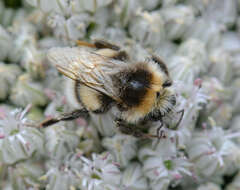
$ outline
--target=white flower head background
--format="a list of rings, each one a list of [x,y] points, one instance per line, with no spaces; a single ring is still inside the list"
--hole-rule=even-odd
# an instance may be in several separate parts
[[[214,190],[235,190],[240,189],[240,115],[240,0],[15,0],[19,6],[13,8],[9,0],[0,1],[0,189],[5,190],[168,190]],[[52,47],[75,46],[76,40],[91,41],[95,39],[104,39],[123,47],[132,59],[138,61],[145,61],[149,55],[154,54],[160,57],[166,63],[173,81],[172,90],[176,93],[177,103],[175,107],[162,121],[167,124],[162,127],[163,139],[141,139],[120,133],[113,121],[113,109],[111,113],[101,116],[92,114],[90,122],[82,118],[67,122],[60,122],[45,129],[36,128],[37,124],[46,118],[58,116],[74,109],[74,105],[67,101],[65,85],[66,81],[48,61],[45,53]],[[151,123],[148,133],[155,134],[160,123]],[[184,110],[184,115],[178,128],[174,127],[180,116],[178,111]]]

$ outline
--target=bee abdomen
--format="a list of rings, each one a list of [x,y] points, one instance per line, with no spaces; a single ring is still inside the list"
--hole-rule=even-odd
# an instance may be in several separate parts
[[[92,112],[95,113],[103,113],[109,110],[110,107],[113,102],[112,98],[111,98],[104,94],[86,86],[84,84],[80,84],[78,88],[80,88],[75,92],[77,92],[77,96],[79,100],[87,110]]]
[[[113,99],[103,94],[99,94],[98,99],[100,101],[101,107],[99,109],[93,110],[93,113],[99,114],[107,112],[110,108],[111,107],[113,102],[114,102]]]

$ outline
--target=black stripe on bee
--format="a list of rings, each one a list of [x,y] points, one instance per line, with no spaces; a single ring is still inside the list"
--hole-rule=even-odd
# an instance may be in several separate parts
[[[78,102],[81,103],[82,103],[81,100],[79,93],[80,81],[76,80],[75,82],[74,89],[75,96]]]
[[[113,99],[108,96],[104,94],[100,93],[98,96],[99,101],[101,101],[101,108],[93,111],[91,112],[98,114],[104,113],[108,111],[112,105],[113,101],[114,103]]]

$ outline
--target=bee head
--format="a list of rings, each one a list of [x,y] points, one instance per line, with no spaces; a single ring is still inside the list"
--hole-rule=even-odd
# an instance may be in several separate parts
[[[172,110],[176,103],[176,97],[174,92],[173,91],[172,85],[173,83],[171,78],[170,77],[167,67],[163,61],[160,58],[153,55],[150,62],[149,62],[151,66],[150,67],[152,71],[152,73],[156,76],[154,80],[153,81],[158,84],[157,87],[153,88],[155,91],[155,102],[152,108],[152,109],[155,114],[157,113],[160,115],[164,115],[168,112]],[[161,77],[156,77],[159,76]]]
[[[156,99],[162,98],[161,97],[161,95],[165,93],[163,92],[167,91],[165,90],[172,86],[172,82],[171,79],[169,79],[165,80],[165,81],[162,85],[162,89],[161,90],[156,92]]]
[[[125,110],[129,110],[125,116],[130,121],[136,121],[140,118],[144,117],[152,111],[155,110],[160,110],[160,112],[164,112],[163,108],[164,109],[170,108],[174,104],[175,96],[171,96],[170,90],[172,83],[171,79],[166,73],[162,71],[158,64],[152,61],[153,62],[141,62],[134,64],[130,67],[121,71],[114,79],[118,82],[114,84],[119,90],[120,97],[119,97],[126,106]]]
[[[176,104],[176,98],[175,94],[171,88],[165,88],[158,92],[156,94],[156,99],[152,111],[153,109],[153,113],[157,113],[159,114],[158,119],[160,116],[164,116],[164,115],[172,110]]]

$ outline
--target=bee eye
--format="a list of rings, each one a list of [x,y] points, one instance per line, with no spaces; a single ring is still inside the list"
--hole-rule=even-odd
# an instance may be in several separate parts
[[[162,84],[163,88],[168,87],[172,85],[172,81],[167,81],[165,82],[164,82],[163,86]]]
[[[159,98],[160,94],[160,92],[157,92],[156,95],[157,98]]]

